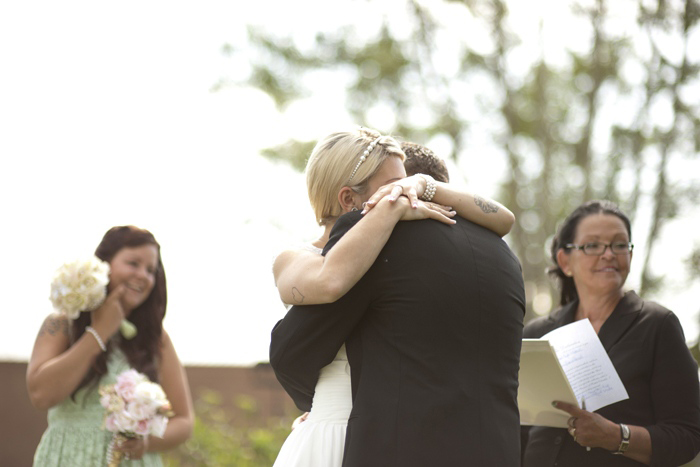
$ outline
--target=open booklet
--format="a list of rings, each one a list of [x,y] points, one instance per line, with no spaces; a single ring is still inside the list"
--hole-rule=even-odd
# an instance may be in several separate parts
[[[585,399],[585,409],[592,412],[608,405],[628,398],[627,392],[589,320],[580,320],[552,331],[539,339],[523,339],[520,364],[518,402],[522,425],[533,425],[565,428],[569,417],[567,413],[554,408],[550,402],[557,400],[571,403],[581,408],[581,402]]]

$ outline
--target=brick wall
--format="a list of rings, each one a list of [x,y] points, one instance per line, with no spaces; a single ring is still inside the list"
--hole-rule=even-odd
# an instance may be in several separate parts
[[[242,396],[254,401],[257,408],[254,416],[260,418],[279,417],[297,412],[293,403],[278,383],[269,364],[260,364],[254,367],[193,366],[186,366],[187,373],[194,401],[209,391],[214,391],[221,396],[222,405],[234,414],[234,419],[239,410],[236,402]],[[0,362],[0,467],[31,467],[34,452],[43,432],[46,427],[46,412],[35,409],[30,404],[25,385],[26,362]],[[250,414],[244,417],[250,424]]]

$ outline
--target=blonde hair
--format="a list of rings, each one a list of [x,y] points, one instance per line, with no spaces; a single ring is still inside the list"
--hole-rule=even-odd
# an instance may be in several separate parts
[[[358,194],[364,194],[367,189],[369,181],[388,157],[395,156],[405,160],[405,156],[398,142],[390,136],[383,136],[376,131],[362,127],[352,132],[339,132],[333,133],[320,140],[312,151],[305,169],[309,199],[319,225],[323,225],[327,220],[338,217],[343,213],[337,195],[344,186],[348,186]],[[367,159],[358,165],[361,156],[371,143],[377,141]],[[357,166],[357,170],[350,181],[349,178]]]

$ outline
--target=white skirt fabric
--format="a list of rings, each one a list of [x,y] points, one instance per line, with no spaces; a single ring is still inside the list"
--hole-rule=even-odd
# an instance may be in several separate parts
[[[273,467],[340,467],[342,463],[347,423],[352,408],[350,370],[344,346],[343,345],[332,363],[322,369],[316,387],[311,410],[307,419],[296,427],[287,438],[280,451]]]

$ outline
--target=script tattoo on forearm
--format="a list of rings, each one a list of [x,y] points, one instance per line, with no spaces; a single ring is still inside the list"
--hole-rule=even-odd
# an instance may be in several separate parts
[[[492,203],[479,196],[475,195],[474,200],[475,204],[485,213],[494,213],[498,212],[499,208],[496,204]]]
[[[293,287],[292,290],[293,298],[294,302],[298,304],[302,304],[303,303],[305,298],[303,294],[295,287]]]
[[[40,329],[39,334],[40,337],[48,333],[49,335],[54,336],[61,333],[65,336],[69,336],[69,332],[68,321],[64,319],[59,319],[55,317],[50,317],[45,320]]]

